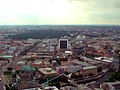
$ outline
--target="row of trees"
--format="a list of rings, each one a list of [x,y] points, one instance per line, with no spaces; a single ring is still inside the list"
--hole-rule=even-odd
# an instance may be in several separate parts
[[[32,30],[28,32],[23,33],[10,36],[10,38],[14,39],[18,39],[21,40],[22,39],[23,40],[31,38],[36,39],[43,39],[49,36],[49,38],[58,38],[62,36],[66,36],[65,35],[69,36],[68,31],[59,30],[55,30],[51,29],[49,30],[50,29],[46,30]]]

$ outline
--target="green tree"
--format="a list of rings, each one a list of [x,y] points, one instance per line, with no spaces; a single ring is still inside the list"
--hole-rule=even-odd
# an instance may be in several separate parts
[[[70,73],[66,72],[64,74],[68,75]]]
[[[102,72],[102,66],[101,66],[97,68],[97,72]]]
[[[95,74],[89,73],[89,76],[93,76]]]
[[[14,69],[12,67],[8,67],[7,69],[8,71],[12,71]]]

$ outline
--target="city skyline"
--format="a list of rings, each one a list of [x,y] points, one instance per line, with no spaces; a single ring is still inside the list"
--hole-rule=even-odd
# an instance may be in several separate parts
[[[0,13],[1,11],[0,18],[0,25],[49,25],[69,25],[88,24],[92,25],[90,24],[105,25],[103,24],[112,25],[120,25],[120,4],[119,0],[97,0],[91,1],[93,0],[8,0],[0,0]]]

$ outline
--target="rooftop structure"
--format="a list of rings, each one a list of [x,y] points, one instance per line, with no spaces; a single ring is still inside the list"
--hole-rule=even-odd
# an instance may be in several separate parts
[[[43,90],[39,88],[30,88],[28,89],[21,89],[24,90]]]
[[[8,55],[4,55],[6,56],[3,56],[3,58],[13,58],[13,56]]]
[[[73,60],[75,61],[71,61],[75,64],[85,66],[91,66],[91,64],[88,64],[88,63],[76,60]]]
[[[47,86],[49,87],[45,87],[44,90],[59,90],[57,87],[53,86]]]
[[[34,68],[33,68],[28,65],[24,65],[23,67],[22,65],[22,71],[25,72],[30,72],[34,70]]]
[[[66,49],[64,50],[68,49],[68,39],[59,39],[58,48],[61,49]]]
[[[92,89],[83,84],[81,84],[77,86],[77,89],[80,90],[92,90]]]
[[[94,69],[98,68],[95,66],[86,66],[88,67],[83,67],[83,70]]]
[[[30,65],[33,67],[39,68],[42,67],[46,67],[47,65],[47,63],[45,61],[41,60],[36,60]]]
[[[89,74],[97,75],[97,67],[95,66],[85,66],[87,67],[83,67],[82,72],[83,75],[91,75]]]
[[[38,69],[41,74],[46,77],[49,76],[53,75],[57,75],[57,71],[53,70],[55,69],[49,68],[41,68],[39,69]]]
[[[25,65],[26,62],[24,61],[21,61],[17,62],[17,65]]]

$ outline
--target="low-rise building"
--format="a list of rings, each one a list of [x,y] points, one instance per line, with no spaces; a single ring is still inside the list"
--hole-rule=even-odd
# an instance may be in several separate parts
[[[59,90],[57,87],[53,86],[47,86],[49,87],[45,87],[44,90]]]
[[[42,68],[38,69],[39,73],[43,75],[45,77],[52,76],[56,76],[57,75],[57,71],[51,68]]]
[[[46,62],[42,60],[43,61],[39,60],[35,60],[31,65],[32,67],[39,68],[46,67],[47,66]]]
[[[91,74],[96,75],[97,73],[97,67],[95,66],[86,66],[88,67],[83,67],[82,69],[82,73],[83,75],[87,75]]]
[[[83,84],[81,84],[77,86],[77,90],[92,90],[92,89]]]

